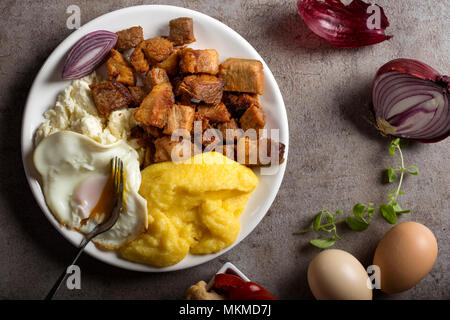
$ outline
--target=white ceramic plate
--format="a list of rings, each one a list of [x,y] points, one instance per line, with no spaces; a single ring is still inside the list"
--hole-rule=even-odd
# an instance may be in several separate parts
[[[194,21],[194,30],[197,41],[190,46],[194,48],[213,48],[218,50],[221,62],[230,57],[237,57],[257,59],[263,62],[265,77],[265,86],[264,95],[259,98],[267,116],[267,128],[280,128],[280,139],[286,146],[286,158],[288,149],[288,123],[284,103],[278,86],[270,70],[261,57],[251,45],[237,33],[224,24],[204,14],[195,11],[173,6],[155,5],[147,5],[126,8],[103,15],[89,22],[74,32],[59,45],[48,58],[35,79],[28,97],[23,117],[22,128],[22,154],[25,171],[32,191],[40,207],[48,219],[57,230],[74,245],[78,246],[82,238],[81,234],[62,227],[57,221],[47,207],[41,188],[38,181],[39,177],[32,162],[32,155],[34,148],[33,141],[34,133],[43,120],[43,113],[55,105],[56,97],[70,82],[61,80],[60,76],[65,56],[74,43],[87,33],[101,29],[115,32],[132,26],[139,25],[143,27],[145,38],[168,34],[169,29],[168,24],[169,20],[183,16],[192,17]],[[92,256],[102,261],[118,267],[137,271],[156,272],[172,271],[195,266],[213,259],[229,250],[245,238],[259,223],[269,209],[278,191],[283,178],[286,162],[279,167],[277,174],[261,176],[257,170],[260,181],[258,186],[252,195],[241,218],[241,231],[235,243],[231,246],[216,254],[204,255],[189,255],[182,261],[175,265],[163,268],[157,268],[124,260],[117,256],[115,252],[107,252],[97,249],[92,243],[88,245],[85,251]]]

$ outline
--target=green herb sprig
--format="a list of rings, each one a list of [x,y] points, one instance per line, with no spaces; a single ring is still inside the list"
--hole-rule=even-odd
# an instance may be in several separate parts
[[[393,157],[398,156],[400,159],[400,163],[397,167],[393,168],[389,166],[386,172],[387,181],[391,183],[398,181],[397,189],[393,190],[388,196],[390,201],[375,208],[373,203],[366,204],[358,203],[353,206],[352,214],[345,216],[342,210],[338,210],[333,214],[327,210],[323,210],[316,214],[310,228],[295,232],[294,235],[303,234],[313,231],[318,232],[326,232],[330,234],[329,236],[310,240],[310,244],[319,248],[325,249],[334,245],[336,241],[341,239],[337,232],[337,225],[344,222],[352,230],[360,232],[365,230],[369,227],[376,212],[379,212],[386,221],[391,224],[397,223],[398,215],[410,213],[410,210],[403,210],[398,203],[398,196],[405,194],[401,189],[405,174],[418,175],[419,169],[415,166],[405,167],[404,157],[401,148],[407,144],[398,138],[392,140],[389,148],[389,152]]]

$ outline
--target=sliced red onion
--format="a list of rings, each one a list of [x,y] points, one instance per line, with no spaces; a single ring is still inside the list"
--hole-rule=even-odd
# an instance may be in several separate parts
[[[420,61],[409,59],[397,59],[387,63],[379,69],[373,83],[372,94],[373,105],[378,129],[385,134],[409,140],[414,140],[422,142],[439,142],[450,135],[450,110],[449,77],[441,75],[434,69]]]
[[[118,34],[105,30],[99,30],[87,34],[78,41],[74,45],[69,52],[66,58],[62,73],[62,79],[67,80],[71,80],[78,79],[91,73],[103,60],[116,43],[118,38]]]
[[[300,0],[297,2],[298,12],[308,26],[315,34],[324,39],[333,45],[344,48],[352,48],[376,44],[389,39],[392,37],[385,34],[385,29],[389,26],[389,22],[384,12],[383,8],[377,5],[372,5],[360,0],[347,1],[341,0]]]

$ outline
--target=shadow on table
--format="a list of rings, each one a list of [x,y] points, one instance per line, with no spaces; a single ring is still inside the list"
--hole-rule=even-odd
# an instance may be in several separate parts
[[[367,83],[363,83],[355,84],[355,86],[349,86],[343,93],[339,100],[338,108],[345,120],[346,120],[361,134],[370,141],[379,143],[380,144],[386,144],[388,139],[378,132],[374,125],[375,119],[372,109],[371,96],[371,82]]]
[[[332,50],[336,48],[324,40],[320,38],[311,31],[299,15],[294,11],[287,11],[289,12],[284,12],[272,22],[267,24],[267,30],[266,34],[270,40],[279,46],[285,46],[293,49],[298,48],[302,48],[308,50]],[[273,20],[273,16],[269,16],[265,21],[269,21]]]

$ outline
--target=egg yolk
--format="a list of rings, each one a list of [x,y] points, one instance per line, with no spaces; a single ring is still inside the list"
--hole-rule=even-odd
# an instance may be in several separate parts
[[[104,221],[111,213],[113,209],[115,203],[113,195],[114,193],[113,187],[114,188],[112,179],[111,178],[107,180],[100,197],[97,203],[90,213],[89,219],[93,219],[97,218],[98,221]]]
[[[77,189],[72,199],[72,206],[77,208],[77,212],[81,219],[81,225],[85,225],[90,220],[95,220],[99,223],[103,221],[108,214],[112,211],[114,205],[113,192],[113,182],[111,178],[104,176],[97,176],[83,181]]]

